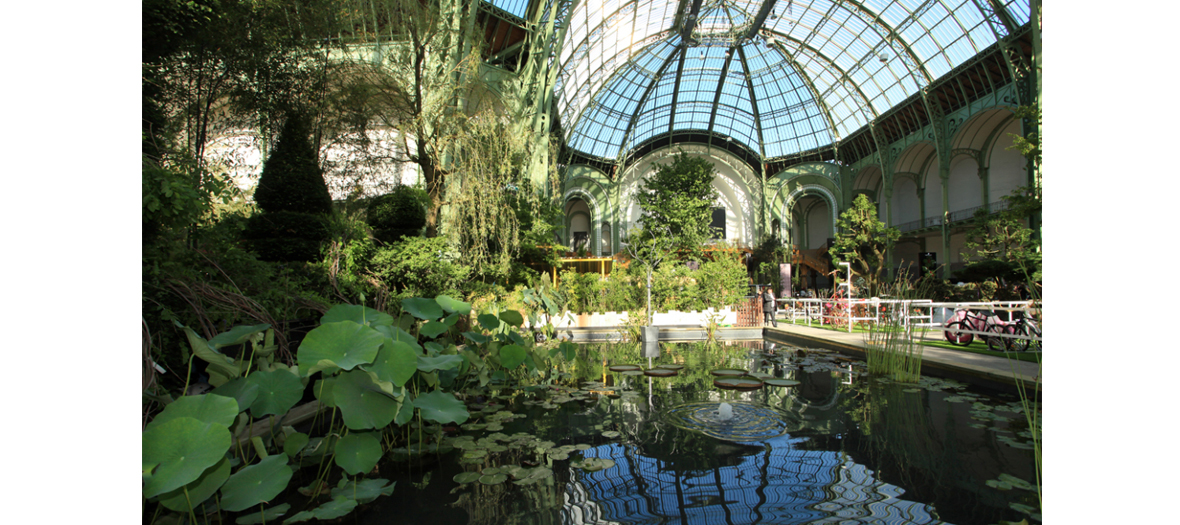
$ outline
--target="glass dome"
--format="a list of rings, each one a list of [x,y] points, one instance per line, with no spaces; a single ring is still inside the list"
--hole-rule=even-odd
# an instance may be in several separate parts
[[[570,14],[559,58],[560,71],[556,88],[558,109],[569,147],[589,156],[615,160],[652,138],[689,131],[737,141],[767,160],[831,146],[996,42],[996,35],[1028,22],[1028,0],[765,0],[686,0],[680,3],[655,0],[610,0],[603,2],[578,2]]]

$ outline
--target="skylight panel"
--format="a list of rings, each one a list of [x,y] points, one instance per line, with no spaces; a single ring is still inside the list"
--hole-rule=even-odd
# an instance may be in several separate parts
[[[484,0],[488,3],[506,12],[522,19],[527,18],[526,16],[528,5],[528,0]]]

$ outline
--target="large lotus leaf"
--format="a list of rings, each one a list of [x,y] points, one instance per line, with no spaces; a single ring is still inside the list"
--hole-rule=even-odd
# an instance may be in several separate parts
[[[437,302],[431,299],[417,298],[408,298],[402,300],[403,311],[404,310],[419,319],[430,321],[440,319],[444,314],[443,310]]]
[[[499,352],[500,361],[502,366],[507,369],[511,369],[516,367],[523,363],[528,354],[524,347],[513,344],[502,346]]]
[[[292,506],[288,503],[284,503],[276,506],[269,507],[262,511],[255,513],[238,517],[234,522],[238,525],[254,525],[269,522],[277,523],[277,519],[285,514]]]
[[[284,453],[292,457],[296,456],[309,442],[309,435],[299,432],[295,432],[287,437],[283,445]]]
[[[215,373],[227,380],[241,376],[241,370],[233,359],[217,351],[204,339],[189,327],[185,326],[184,330],[193,353],[208,363],[207,368],[211,376]],[[213,386],[219,386],[219,383]]]
[[[444,309],[448,312],[461,314],[462,315],[468,315],[471,311],[471,304],[457,300],[445,295],[441,295],[436,298],[436,302]]]
[[[350,475],[356,475],[368,472],[374,468],[382,455],[381,446],[377,433],[363,432],[351,432],[337,442],[335,452],[335,463]]]
[[[449,329],[448,325],[438,321],[430,321],[423,324],[419,331],[420,334],[430,338],[435,338],[444,333]]]
[[[329,377],[324,379],[318,380],[313,384],[313,394],[319,402],[328,407],[335,407],[334,388],[336,377]]]
[[[497,329],[501,323],[499,318],[494,315],[489,313],[478,315],[477,320],[482,327],[490,331]]]
[[[390,382],[397,387],[403,386],[413,375],[418,368],[418,353],[407,343],[387,338],[382,346],[372,364],[365,368],[370,371],[375,373],[380,380]]]
[[[413,401],[414,406],[421,411],[422,417],[430,421],[442,424],[451,422],[462,424],[469,418],[469,414],[464,404],[451,393],[436,390],[420,396]]]
[[[379,428],[387,426],[397,414],[400,402],[384,393],[369,374],[362,370],[354,370],[338,376],[334,388],[334,399],[341,412],[345,424],[352,430]]]
[[[481,344],[486,344],[490,337],[484,335],[471,332],[462,332],[463,336],[474,343]]]
[[[423,372],[430,372],[438,370],[449,370],[461,365],[463,361],[462,356],[456,355],[442,355],[433,357],[417,357],[417,369]]]
[[[405,425],[413,419],[414,411],[414,404],[408,401],[402,402],[402,404],[394,421],[398,426]]]
[[[243,412],[249,409],[258,396],[258,387],[256,383],[250,382],[245,378],[239,377],[220,386],[211,391],[212,394],[234,398],[236,400],[239,412]]]
[[[234,473],[221,489],[221,509],[233,512],[241,511],[272,499],[282,492],[287,486],[293,474],[293,470],[288,465],[288,455],[280,453],[262,459],[258,464],[247,466]]]
[[[300,375],[306,377],[312,372],[312,368],[318,366],[321,360],[328,360],[343,370],[350,370],[356,366],[372,362],[385,338],[382,334],[372,328],[346,320],[323,324],[309,332],[305,337],[297,352]]]
[[[365,324],[371,327],[392,325],[395,322],[393,317],[374,309],[360,305],[337,305],[333,307],[321,317],[320,323],[323,324],[348,320],[361,324]]]
[[[342,498],[338,498],[324,504],[311,511],[303,511],[284,521],[284,525],[291,523],[304,522],[312,519],[323,520],[328,520],[337,518],[346,515],[354,509],[358,504],[357,500]]]
[[[237,326],[226,332],[219,334],[208,341],[213,348],[218,349],[223,347],[237,345],[247,342],[254,335],[270,328],[270,324],[261,324],[257,325],[249,325]]]
[[[438,356],[443,352],[445,348],[440,344],[434,341],[427,341],[424,345],[428,356]]]
[[[304,386],[300,378],[287,371],[274,370],[272,371],[254,372],[248,376],[247,381],[258,386],[258,393],[257,397],[250,407],[250,412],[256,419],[268,415],[284,415],[300,401],[303,395]]]
[[[371,502],[381,496],[388,496],[392,494],[396,482],[390,482],[386,479],[376,478],[359,481],[342,478],[336,488],[332,489],[330,497],[334,499],[341,498],[354,499],[360,504]]]
[[[522,315],[517,310],[508,310],[503,312],[499,316],[500,320],[510,325],[517,327],[522,326],[524,320]]]
[[[206,423],[191,417],[181,417],[153,426],[142,433],[142,459],[144,465],[158,464],[154,472],[145,482],[143,497],[150,498],[176,489],[194,481],[207,469],[223,459],[231,444],[231,434],[226,426],[216,423]]]
[[[417,352],[422,353],[422,348],[417,341],[415,337],[404,330],[396,326],[388,327],[383,326],[376,328],[382,335],[397,342],[403,342],[407,344]]]
[[[214,495],[230,476],[231,468],[229,460],[224,457],[214,467],[207,469],[194,481],[182,487],[169,492],[161,496],[160,503],[170,510],[185,513],[200,508],[200,505]]]
[[[460,318],[460,313],[452,313],[442,320],[440,322],[444,324],[449,327],[455,326]]]
[[[182,417],[190,417],[205,423],[216,423],[228,428],[234,423],[239,411],[237,402],[233,398],[215,394],[205,394],[194,396],[185,396],[165,406],[164,410],[145,428],[150,429],[157,425]]]

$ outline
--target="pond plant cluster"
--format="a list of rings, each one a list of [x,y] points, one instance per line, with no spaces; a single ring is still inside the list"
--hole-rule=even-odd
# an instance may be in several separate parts
[[[926,429],[898,430],[898,416],[928,428],[931,422],[915,400],[945,390],[941,404],[970,406],[970,428],[1011,450],[1025,450],[1031,437],[1008,412],[1020,412],[1019,402],[1000,403],[951,382],[926,378],[906,384],[869,376],[864,364],[818,350],[750,348],[715,344],[666,345],[660,362],[647,368],[633,364],[639,351],[629,344],[586,348],[566,342],[538,343],[520,328],[525,319],[516,311],[475,314],[469,304],[442,295],[436,299],[405,299],[398,317],[353,304],[332,307],[299,345],[293,364],[277,359],[271,326],[239,326],[206,340],[188,327],[187,364],[204,363],[212,391],[171,400],[146,425],[142,436],[144,523],[288,523],[330,521],[352,515],[366,523],[388,523],[397,512],[390,505],[427,506],[424,516],[445,506],[457,512],[456,523],[560,522],[578,486],[594,492],[594,481],[629,476],[618,467],[651,455],[682,474],[720,468],[716,462],[742,462],[759,450],[807,448],[802,442],[831,440],[833,434],[859,434],[871,446],[903,447],[876,457],[884,465],[911,450],[915,431],[934,449]],[[1011,501],[1010,508],[1039,520],[1027,474],[997,472],[973,484],[971,492],[989,491],[979,499]],[[817,388],[836,389],[833,379],[847,379],[837,411],[850,417],[855,430],[825,411],[815,415],[795,405]],[[287,425],[283,416],[300,410],[308,400],[324,408],[309,422]],[[733,420],[718,428],[714,415],[721,400],[732,406]],[[717,384],[728,377],[752,381],[745,385]]]

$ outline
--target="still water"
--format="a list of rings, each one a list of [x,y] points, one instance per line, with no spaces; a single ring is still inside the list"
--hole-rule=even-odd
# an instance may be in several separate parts
[[[443,451],[420,462],[396,461],[382,467],[382,475],[399,481],[395,492],[358,517],[365,524],[537,523],[542,524],[609,523],[627,524],[916,523],[988,524],[1038,520],[1032,441],[1018,398],[987,393],[953,381],[925,378],[918,384],[899,384],[866,375],[864,363],[822,350],[793,348],[759,341],[713,348],[700,344],[665,344],[654,365],[681,367],[673,377],[651,377],[639,372],[611,372],[609,366],[627,363],[646,366],[633,345],[585,346],[561,383],[531,389],[493,388],[471,406],[473,419],[435,440]],[[733,368],[795,384],[741,391],[716,387],[714,369]]]

